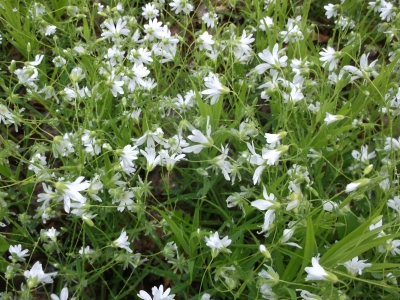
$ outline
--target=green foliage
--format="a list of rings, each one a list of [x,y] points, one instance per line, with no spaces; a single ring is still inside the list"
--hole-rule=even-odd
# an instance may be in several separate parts
[[[3,298],[35,299],[38,293],[59,295],[66,285],[70,296],[79,299],[135,299],[161,286],[182,299],[237,299],[307,299],[307,292],[323,299],[393,299],[397,298],[400,260],[398,176],[399,158],[399,90],[398,7],[390,11],[359,1],[336,1],[332,9],[327,1],[198,1],[188,14],[174,11],[172,3],[152,2],[159,11],[158,19],[142,16],[147,1],[94,2],[69,0],[36,2],[30,1],[2,1],[0,6],[2,69],[0,76],[0,254],[0,275],[4,284]],[[212,29],[202,19],[206,13],[215,13],[218,17]],[[39,262],[43,272],[38,277],[33,269]]]

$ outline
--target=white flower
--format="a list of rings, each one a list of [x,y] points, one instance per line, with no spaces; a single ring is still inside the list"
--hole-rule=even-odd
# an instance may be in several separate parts
[[[227,247],[231,244],[232,240],[229,239],[228,236],[224,237],[222,240],[219,238],[219,234],[220,233],[216,232],[209,237],[205,237],[206,245],[211,248],[212,257],[214,257],[214,258],[218,255],[220,251],[227,253],[231,253],[230,249],[225,248]]]
[[[301,20],[301,16],[299,16],[295,19],[289,18],[286,26],[287,30],[283,31],[280,32],[281,38],[282,38],[284,43],[292,42],[296,42],[300,40],[303,40],[304,38],[303,34],[298,25],[299,24]]]
[[[57,272],[48,273],[46,274],[43,272],[42,265],[38,260],[32,267],[31,270],[24,271],[24,275],[27,279],[27,284],[29,288],[31,288],[35,287],[39,284],[44,283],[52,283],[53,281],[52,276],[56,276]]]
[[[332,212],[332,211],[334,212],[338,210],[339,206],[336,202],[331,201],[327,201],[323,203],[323,208],[325,211]]]
[[[86,190],[90,185],[90,181],[86,181],[82,182],[85,178],[83,176],[79,176],[73,183],[68,182],[66,183],[62,182],[58,182],[55,184],[55,188],[61,193],[61,197],[63,198],[64,202],[64,208],[67,213],[69,213],[71,204],[70,200],[76,201],[81,203],[85,203],[87,199],[78,192]]]
[[[300,205],[303,198],[303,196],[299,183],[298,183],[295,181],[290,181],[289,184],[289,191],[291,192],[288,198],[290,201],[287,206],[285,210],[289,211],[296,208]]]
[[[172,2],[168,4],[172,7],[171,10],[176,12],[175,13],[175,14],[179,14],[182,10],[187,16],[194,8],[192,4],[191,4],[186,0],[172,0]]]
[[[259,250],[265,257],[265,258],[269,259],[271,258],[271,254],[270,253],[265,246],[266,245],[261,245],[259,246]]]
[[[90,256],[92,254],[96,252],[88,246],[87,245],[84,249],[83,247],[83,245],[80,250],[78,252],[81,256],[84,255]]]
[[[251,202],[251,206],[255,207],[260,210],[276,209],[279,208],[280,204],[277,202],[275,197],[273,193],[269,194],[268,193],[266,190],[265,186],[263,186],[263,195],[264,199],[259,199]]]
[[[290,227],[292,228],[284,229],[283,235],[281,241],[281,243],[287,245],[296,247],[300,249],[302,249],[302,247],[296,243],[292,242],[288,242],[292,237],[295,231],[296,227]]]
[[[151,147],[150,148],[146,147],[145,150],[140,150],[141,154],[146,158],[147,162],[146,170],[149,172],[153,170],[154,168],[155,167],[161,163],[161,159],[160,155],[157,155],[156,157],[156,152],[155,148]]]
[[[272,225],[274,221],[276,216],[275,214],[275,210],[271,209],[272,210],[267,210],[264,217],[264,224],[263,224],[260,232],[256,232],[259,234],[261,234],[269,230],[270,226]]]
[[[381,218],[380,220],[376,222],[376,223],[369,226],[369,230],[371,231],[376,229],[382,226],[383,224],[383,222]]]
[[[306,290],[296,289],[296,291],[300,291],[301,292],[300,295],[301,296],[303,300],[322,300],[322,298],[317,295],[313,294]]]
[[[270,17],[266,16],[265,18],[260,21],[260,23],[259,27],[262,31],[266,31],[268,27],[269,28],[272,28],[274,25],[274,20]]]
[[[354,191],[361,187],[362,187],[370,183],[370,179],[363,178],[361,179],[360,179],[347,185],[346,188],[346,193],[349,193]]]
[[[220,96],[220,95],[229,93],[230,89],[226,86],[222,85],[218,78],[214,73],[210,72],[208,76],[204,78],[205,83],[205,87],[209,88],[201,92],[201,94],[208,95],[206,98],[207,99],[211,98],[210,104],[213,105],[217,102]]]
[[[279,70],[287,65],[287,61],[288,57],[286,56],[281,56],[280,58],[280,54],[285,50],[283,49],[279,50],[279,45],[276,43],[273,48],[272,53],[267,49],[263,50],[263,52],[258,54],[258,55],[262,60],[266,62],[257,66],[256,67],[255,69],[259,75],[263,73],[267,70],[271,68],[278,70]]]
[[[262,151],[262,158],[267,161],[267,165],[272,165],[276,164],[282,154],[286,152],[288,150],[289,146],[283,145],[285,146],[280,146],[279,148],[270,150],[271,149],[263,148]]]
[[[121,150],[117,150],[117,153],[120,157],[120,164],[125,173],[129,175],[134,172],[136,171],[135,166],[133,162],[134,159],[135,161],[138,157],[137,156],[139,153],[136,146],[127,145]]]
[[[400,255],[400,248],[399,250],[400,244],[400,240],[394,240],[390,239],[386,241],[386,245],[381,245],[378,247],[378,251],[381,253],[386,253],[384,252],[390,251],[393,256]]]
[[[367,54],[363,54],[360,59],[360,67],[358,68],[354,66],[348,65],[347,65],[343,67],[341,72],[346,71],[352,74],[351,81],[353,81],[361,77],[361,78],[368,79],[372,76],[374,77],[378,76],[378,74],[375,70],[375,66],[378,60],[375,60],[369,64],[368,63],[368,59],[369,53]]]
[[[108,29],[108,31],[104,31],[101,35],[103,38],[107,39],[111,38],[112,41],[120,40],[121,35],[127,36],[129,34],[130,30],[126,28],[125,28],[127,24],[127,21],[125,21],[121,18],[119,18],[116,25],[115,25],[113,20],[106,21],[101,25]]]
[[[349,193],[356,190],[359,187],[361,183],[353,182],[355,183],[351,183],[346,186],[346,193]]]
[[[211,300],[211,295],[207,293],[205,293],[201,296],[200,300]]]
[[[28,66],[38,66],[42,61],[44,57],[44,55],[40,54],[39,54],[35,56],[35,60],[34,61],[26,62],[25,64]]]
[[[130,53],[127,58],[132,62],[133,62],[138,65],[147,64],[151,63],[153,60],[151,56],[152,55],[151,51],[148,51],[147,48],[138,48],[137,50],[135,49],[130,50]]]
[[[121,212],[124,211],[125,207],[130,210],[132,210],[134,201],[133,202],[134,195],[132,191],[124,191],[122,192],[117,194],[113,199],[113,203],[118,202],[119,202],[119,206],[118,206],[117,210]]]
[[[361,154],[359,151],[355,150],[353,150],[351,154],[352,154],[353,158],[367,165],[369,164],[369,160],[375,157],[376,156],[375,151],[368,153],[368,145],[364,145],[362,146],[361,147]]]
[[[164,293],[164,289],[163,285],[160,285],[159,288],[155,287],[152,288],[152,291],[153,297],[151,296],[146,292],[142,290],[137,295],[140,299],[147,300],[173,300],[175,296],[175,294],[169,295],[170,291],[170,288],[168,288]]]
[[[267,161],[263,159],[260,155],[256,153],[254,148],[253,141],[252,144],[248,143],[246,143],[247,146],[252,155],[249,156],[249,160],[250,164],[254,165],[258,165],[258,166],[254,172],[253,177],[253,181],[254,185],[258,184],[260,182],[262,173],[264,169],[265,169],[267,165]]]
[[[197,154],[203,149],[208,147],[212,147],[214,142],[212,138],[211,137],[211,126],[209,123],[209,117],[207,117],[207,121],[206,130],[207,137],[200,131],[196,129],[192,129],[192,135],[188,135],[188,139],[192,141],[192,142],[199,143],[198,145],[190,146],[182,149],[182,152],[187,153],[193,153]]]
[[[192,108],[195,105],[194,100],[194,94],[187,93],[183,98],[181,94],[177,94],[177,96],[171,100],[174,100],[174,104],[179,111],[181,113],[185,112]]]
[[[55,242],[59,233],[54,227],[53,227],[49,229],[44,232],[44,234],[50,238],[51,240]]]
[[[358,256],[357,256],[352,259],[342,264],[341,265],[345,266],[347,270],[351,275],[355,276],[357,272],[360,276],[362,274],[362,270],[365,268],[370,267],[373,265],[370,263],[366,263],[365,264],[366,260],[360,260],[359,261]]]
[[[162,22],[158,22],[156,17],[152,20],[149,20],[149,24],[145,24],[144,27],[145,30],[144,30],[146,34],[145,39],[152,41],[154,38],[161,39],[163,38],[163,31]]]
[[[22,84],[32,88],[37,89],[37,85],[34,82],[38,80],[37,75],[38,77],[38,71],[36,67],[32,66],[27,66],[29,67],[23,67],[22,69],[18,69],[14,71],[14,74],[17,75],[20,84]]]
[[[108,79],[107,85],[109,86],[112,93],[114,97],[117,97],[119,93],[120,95],[124,94],[123,86],[125,82],[122,80],[120,80],[120,75],[116,75],[114,70],[113,69]]]
[[[216,20],[217,20],[217,15],[213,12],[206,12],[202,17],[203,22],[210,28],[214,28]]]
[[[200,35],[199,38],[201,42],[200,46],[199,44],[199,49],[201,50],[205,49],[211,51],[212,51],[212,45],[215,43],[213,39],[213,36],[211,35],[206,31]]]
[[[159,11],[155,6],[153,3],[147,3],[143,8],[142,6],[143,13],[142,11],[142,15],[147,21],[149,18],[153,18],[158,17],[159,13]]]
[[[312,280],[324,280],[328,281],[335,282],[337,281],[337,277],[333,274],[328,274],[328,272],[324,270],[324,269],[319,263],[319,254],[317,257],[313,257],[312,260],[312,267],[306,267],[305,270],[308,274],[305,280],[307,281]]]
[[[395,210],[399,213],[400,213],[400,200],[399,196],[395,196],[394,199],[392,199],[388,200],[388,207],[390,207]]]
[[[210,167],[215,169],[216,167],[220,169],[222,172],[226,180],[230,181],[230,177],[229,175],[232,171],[232,164],[228,161],[227,161],[229,149],[227,145],[225,148],[222,144],[221,146],[221,150],[222,154],[217,156],[210,161],[211,166]],[[218,172],[218,169],[215,170]]]
[[[136,88],[137,85],[144,87],[146,84],[143,78],[145,78],[151,72],[142,64],[137,65],[136,62],[128,73],[127,76],[124,76],[123,79],[127,84],[129,92],[133,92]]]
[[[379,7],[380,15],[380,16],[382,20],[391,21],[396,15],[396,8],[393,7],[393,4],[384,0],[381,0],[380,9]]]
[[[67,156],[72,153],[74,153],[74,145],[70,142],[71,134],[67,133],[62,136],[55,136],[53,140],[52,149],[53,147],[53,154],[55,158],[58,158],[58,154],[61,154],[61,156]]]
[[[248,37],[245,30],[243,30],[242,35],[238,40],[234,34],[231,39],[232,39],[235,46],[234,49],[234,56],[240,60],[246,60],[249,55],[250,57],[251,50],[252,50],[250,46],[249,46],[255,39],[253,38],[253,34],[249,34]]]
[[[67,300],[68,298],[68,289],[69,288],[65,287],[61,290],[60,297],[56,296],[58,295],[52,294],[51,295],[51,300]]]
[[[0,104],[0,123],[2,122],[7,125],[15,123],[15,115],[11,113],[7,107],[2,104]]]
[[[351,29],[355,27],[355,23],[351,18],[341,15],[340,15],[338,20],[335,20],[335,24],[339,25],[337,26],[343,29],[341,30],[345,30],[347,26],[350,30]]]
[[[22,248],[21,244],[19,244],[15,246],[10,245],[9,250],[11,256],[9,256],[9,259],[13,261],[19,261],[17,260],[25,261],[25,257],[29,256],[28,252],[30,251],[28,249],[22,250]]]
[[[163,149],[159,153],[162,159],[162,163],[161,164],[166,167],[168,171],[172,171],[172,170],[177,161],[178,162],[185,159],[185,154],[180,154],[174,153],[171,155],[169,155],[168,151],[167,151]]]
[[[331,71],[337,68],[338,61],[341,54],[341,52],[339,51],[337,51],[333,48],[329,46],[325,49],[321,49],[324,50],[318,53],[321,55],[320,60],[324,62],[322,66],[325,67],[327,64],[329,67],[329,71]]]
[[[121,233],[120,237],[113,242],[112,245],[112,246],[122,248],[126,250],[127,252],[131,253],[133,252],[129,247],[130,242],[128,242],[128,237],[124,229]]]
[[[45,29],[45,35],[48,36],[53,35],[56,31],[56,29],[57,27],[53,25],[48,25]]]
[[[283,131],[276,134],[265,133],[264,136],[265,137],[268,144],[271,144],[271,147],[273,147],[277,144],[279,143],[280,139],[281,139],[287,135],[287,132]]]
[[[267,271],[263,269],[260,273],[259,271],[258,276],[264,279],[266,279],[267,283],[271,285],[271,287],[279,283],[279,275],[275,270],[274,272],[273,268],[265,264],[263,265],[269,270]]]
[[[338,5],[330,4],[326,5],[324,7],[325,11],[326,10],[325,14],[328,19],[330,19],[332,17],[336,17],[338,14]]]
[[[391,150],[396,150],[394,151],[400,150],[400,138],[396,139],[395,138],[387,137],[385,141],[385,145],[384,150],[388,151]]]
[[[329,113],[326,113],[326,116],[324,120],[327,125],[332,123],[343,119],[345,117],[342,115],[333,115]]]

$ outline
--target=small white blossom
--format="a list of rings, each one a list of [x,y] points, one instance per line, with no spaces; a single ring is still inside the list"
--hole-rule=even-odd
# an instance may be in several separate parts
[[[332,123],[343,119],[345,117],[341,115],[333,115],[329,113],[326,113],[326,116],[324,120],[327,125],[331,124]]]
[[[366,260],[360,260],[359,261],[358,256],[357,256],[352,259],[342,264],[341,265],[345,266],[347,270],[351,275],[355,276],[357,272],[360,276],[362,274],[362,270],[365,268],[371,267],[373,265],[370,263],[366,263],[365,264]]]
[[[272,52],[268,49],[262,50],[264,51],[258,54],[258,55],[265,63],[256,66],[255,70],[256,70],[258,74],[262,74],[269,69],[274,69],[279,70],[282,68],[286,67],[288,57],[280,54],[284,52],[284,48],[279,50],[279,45],[276,43],[273,48]]]
[[[48,25],[45,29],[45,35],[48,36],[53,35],[56,31],[56,29],[57,27],[53,25]]]
[[[321,280],[335,282],[337,281],[337,277],[333,274],[328,274],[328,273],[319,263],[319,254],[317,257],[313,257],[312,260],[312,267],[306,267],[305,270],[308,274],[305,280],[307,281],[314,280]]]
[[[24,275],[27,279],[27,284],[29,288],[31,288],[35,287],[39,284],[46,283],[52,283],[53,281],[52,276],[56,276],[57,272],[48,273],[44,273],[42,266],[42,265],[38,260],[32,267],[31,269],[24,272]]]
[[[22,248],[21,244],[19,244],[15,246],[10,245],[9,250],[11,256],[9,256],[9,259],[13,261],[25,261],[25,257],[29,256],[28,252],[30,251],[28,249],[22,250]]]
[[[224,237],[222,240],[219,238],[219,234],[220,233],[216,232],[209,237],[205,237],[206,245],[211,248],[212,257],[216,257],[221,251],[227,253],[231,253],[231,252],[227,247],[231,244],[232,240],[229,239],[228,236]]]
[[[333,48],[329,46],[325,49],[321,49],[324,50],[318,53],[321,55],[321,56],[320,60],[324,62],[322,66],[325,67],[327,64],[328,66],[329,72],[337,68],[337,66],[341,52],[337,51]]]
[[[170,295],[170,288],[166,289],[164,293],[164,289],[163,285],[160,285],[159,288],[155,287],[152,288],[152,293],[153,297],[151,296],[146,292],[142,290],[138,292],[140,293],[136,295],[141,299],[146,300],[171,300],[175,299],[175,295],[174,294]]]
[[[175,12],[175,14],[180,14],[178,13],[182,12],[187,15],[192,11],[193,11],[194,7],[188,0],[171,0],[173,1],[168,4],[171,6],[171,10]]]
[[[67,300],[68,298],[68,289],[69,288],[65,287],[61,290],[60,297],[56,296],[58,295],[52,294],[51,295],[51,300]]]
[[[202,91],[201,94],[206,95],[207,95],[206,99],[212,98],[211,99],[210,104],[213,105],[217,102],[220,96],[220,95],[229,93],[230,89],[222,84],[219,79],[215,74],[210,72],[208,76],[204,78],[205,85],[208,89]]]
[[[112,246],[122,248],[126,250],[127,252],[131,253],[133,252],[129,247],[130,242],[128,242],[128,237],[124,229],[121,233],[121,234],[118,239],[115,240],[112,244]]]
[[[398,196],[396,196],[392,199],[388,200],[388,207],[389,207],[395,210],[400,214],[400,197]]]

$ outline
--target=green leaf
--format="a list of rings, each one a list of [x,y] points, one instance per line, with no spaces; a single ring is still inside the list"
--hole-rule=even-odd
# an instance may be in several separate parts
[[[9,245],[5,239],[6,238],[4,238],[0,236],[0,252],[4,252],[8,250],[10,245]]]
[[[307,221],[307,225],[305,241],[304,246],[304,252],[302,264],[301,269],[302,270],[309,265],[312,257],[315,256],[315,244],[316,246],[315,238],[313,221],[311,217],[309,217]],[[297,277],[301,276],[301,275],[300,271]]]
[[[163,218],[166,221],[170,228],[173,233],[174,237],[177,241],[177,244],[182,247],[186,254],[190,254],[190,249],[188,241],[188,238],[183,229],[175,223],[175,221],[164,212],[157,208],[154,208]]]
[[[376,229],[371,231],[368,229],[374,220],[380,213],[383,207],[382,205],[373,215],[360,226],[341,240],[333,245],[320,259],[320,263],[329,268],[334,266],[338,263],[342,261],[344,253],[351,249],[361,246],[366,239],[377,236],[381,230],[383,230],[390,225],[387,224]]]

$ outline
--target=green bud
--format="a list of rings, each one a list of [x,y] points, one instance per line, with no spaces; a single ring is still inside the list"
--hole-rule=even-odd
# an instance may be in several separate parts
[[[269,251],[268,251],[264,245],[260,245],[259,249],[262,254],[263,254],[265,258],[270,259],[271,259],[271,255]]]
[[[82,215],[82,218],[85,223],[89,226],[92,227],[94,226],[94,222],[89,218],[84,215]]]
[[[57,182],[55,185],[55,187],[58,191],[62,192],[68,189],[65,183],[61,182]]]
[[[288,151],[289,147],[288,145],[283,145],[279,147],[276,149],[282,153],[280,154],[282,154]]]
[[[15,60],[12,60],[8,68],[8,71],[9,69],[10,73],[14,73],[14,72],[16,69],[16,64]]]
[[[363,172],[365,174],[363,175],[368,175],[373,169],[373,165],[371,164],[369,165],[365,168]]]
[[[231,91],[230,90],[228,87],[224,86],[223,85],[221,89],[219,89],[219,93],[220,92],[223,94],[227,94]]]
[[[38,276],[34,276],[36,277],[30,278],[27,282],[27,286],[28,284],[29,289],[33,289],[32,288],[37,286],[38,282]]]
[[[323,277],[325,278],[325,279],[333,283],[336,283],[338,280],[337,276],[330,272],[326,271],[328,275]]]

